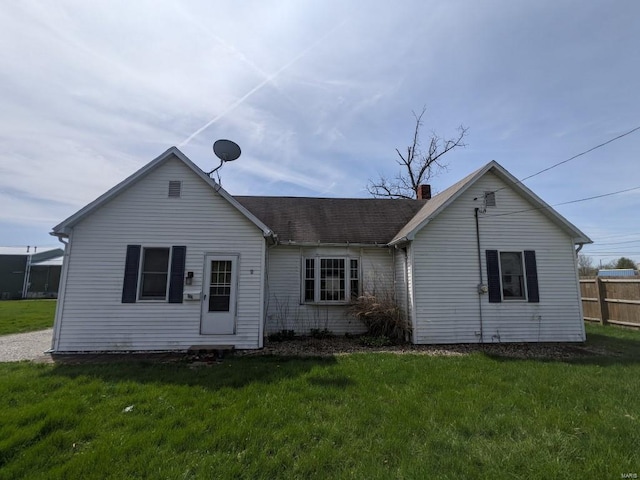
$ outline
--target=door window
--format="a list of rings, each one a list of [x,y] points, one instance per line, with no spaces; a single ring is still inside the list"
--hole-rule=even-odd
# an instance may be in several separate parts
[[[211,263],[211,275],[209,297],[209,312],[228,312],[230,308],[232,273],[232,260],[213,260]]]

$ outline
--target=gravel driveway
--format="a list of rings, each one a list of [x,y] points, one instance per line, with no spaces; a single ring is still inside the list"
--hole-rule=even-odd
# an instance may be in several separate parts
[[[51,358],[43,353],[51,347],[52,333],[54,329],[47,329],[38,331],[16,334],[0,336],[0,362],[8,362],[26,360],[33,360],[46,361]]]

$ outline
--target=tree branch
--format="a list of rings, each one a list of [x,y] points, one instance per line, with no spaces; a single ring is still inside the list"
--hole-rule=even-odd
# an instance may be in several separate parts
[[[417,198],[418,187],[447,167],[441,160],[445,154],[459,147],[467,147],[464,141],[469,129],[460,124],[457,137],[449,139],[444,139],[432,131],[427,152],[423,153],[420,147],[420,131],[423,124],[422,120],[426,110],[426,105],[419,114],[412,112],[415,119],[415,126],[411,144],[407,148],[406,156],[401,153],[399,149],[395,149],[398,156],[394,161],[402,168],[392,181],[382,176],[377,182],[370,180],[367,186],[368,192],[375,197],[392,198]]]

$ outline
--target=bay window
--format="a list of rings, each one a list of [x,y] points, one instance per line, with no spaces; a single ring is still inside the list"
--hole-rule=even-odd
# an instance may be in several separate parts
[[[359,293],[359,263],[357,259],[345,257],[313,257],[315,258],[304,258],[303,301],[307,303],[347,303],[353,298],[357,297]]]

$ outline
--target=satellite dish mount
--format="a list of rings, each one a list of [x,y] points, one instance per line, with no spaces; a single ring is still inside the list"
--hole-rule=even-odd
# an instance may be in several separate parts
[[[214,142],[213,147],[214,154],[220,159],[220,164],[214,169],[206,174],[210,176],[215,172],[218,178],[218,183],[220,183],[220,177],[217,171],[223,166],[225,162],[229,162],[238,159],[241,154],[241,149],[236,143],[230,140],[221,139]]]

